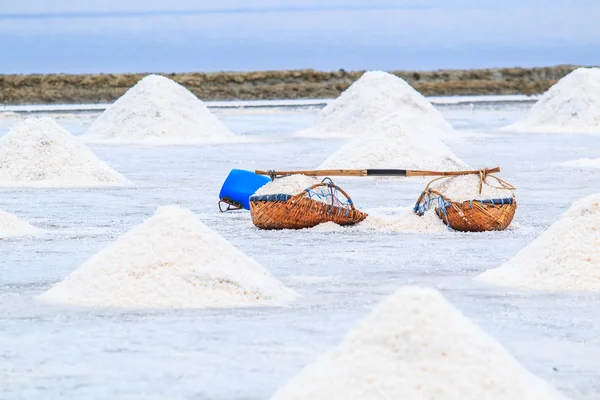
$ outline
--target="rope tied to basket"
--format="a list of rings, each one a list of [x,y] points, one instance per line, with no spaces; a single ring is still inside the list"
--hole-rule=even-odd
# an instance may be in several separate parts
[[[326,177],[319,183],[311,186],[307,188],[302,192],[293,197],[302,196],[306,194],[310,200],[320,201],[330,205],[329,206],[328,214],[332,213],[334,209],[337,209],[340,216],[343,213],[346,217],[350,211],[355,209],[353,202],[347,193],[333,182],[330,178]]]
[[[450,205],[460,203],[449,198],[442,193],[430,187],[435,182],[444,179],[454,178],[451,176],[442,176],[434,179],[429,182],[419,197],[413,209],[417,215],[422,216],[429,210],[434,202],[437,202],[437,207],[442,210],[443,213],[446,214],[446,208]],[[489,172],[488,168],[483,168],[478,171],[479,178],[478,189],[478,193],[481,195],[484,183],[493,188],[514,191],[516,187],[504,180]],[[494,185],[487,182],[487,178],[492,178],[496,180],[499,185]],[[505,199],[498,199],[495,201],[504,203]],[[494,205],[494,200],[490,200],[491,204]],[[485,201],[481,201],[482,207]]]

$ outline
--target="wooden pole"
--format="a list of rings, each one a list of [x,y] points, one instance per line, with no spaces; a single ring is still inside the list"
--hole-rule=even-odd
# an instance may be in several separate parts
[[[414,170],[392,169],[330,169],[326,170],[303,170],[281,171],[273,171],[255,170],[256,174],[271,176],[293,175],[298,174],[310,176],[353,176],[357,177],[380,176],[403,176],[407,177],[424,176],[456,176],[474,174],[479,174],[482,170],[448,171],[436,171]],[[496,167],[489,169],[482,169],[489,173],[495,173],[500,172],[500,167]]]

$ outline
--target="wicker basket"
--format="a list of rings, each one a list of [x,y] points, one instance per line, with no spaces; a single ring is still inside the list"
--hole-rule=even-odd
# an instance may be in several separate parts
[[[366,218],[367,214],[357,210],[346,192],[332,183],[322,183],[314,185],[295,195],[280,194],[256,195],[250,197],[250,209],[252,220],[255,226],[262,229],[296,229],[309,228],[325,222],[333,222],[340,225],[352,225],[362,221]],[[310,195],[311,191],[322,186],[328,186],[332,192],[336,190],[347,198],[346,205],[342,205],[336,202],[328,203],[312,199]]]
[[[440,179],[447,179],[443,177],[433,180],[429,183],[418,199],[414,209],[415,213],[422,215],[435,203],[435,213],[448,227],[456,231],[467,232],[502,231],[511,224],[517,208],[517,204],[514,194],[510,197],[498,199],[476,200],[457,202],[444,196],[444,194],[430,188],[431,184]],[[483,169],[480,173],[480,190],[487,177],[495,178],[503,189],[514,191],[515,187],[495,176],[487,174]]]
[[[446,202],[435,209],[436,213],[446,225],[457,231],[468,232],[501,231],[507,228],[513,220],[517,207],[516,198],[511,198],[488,200],[479,200],[460,202]]]

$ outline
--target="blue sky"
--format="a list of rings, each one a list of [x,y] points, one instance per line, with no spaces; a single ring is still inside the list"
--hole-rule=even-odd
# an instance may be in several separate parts
[[[425,0],[420,1],[362,0],[260,0],[250,1],[230,0],[212,1],[106,0],[92,4],[71,0],[0,0],[0,73],[166,72],[236,70],[254,70],[312,68],[320,70],[473,68],[501,66],[539,66],[571,63],[589,65],[600,65],[600,1],[582,0],[569,1]]]

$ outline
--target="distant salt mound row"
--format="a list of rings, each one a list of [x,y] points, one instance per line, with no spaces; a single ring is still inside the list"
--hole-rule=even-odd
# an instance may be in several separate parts
[[[39,234],[43,231],[37,228],[9,213],[3,210],[0,210],[0,238],[4,238],[22,236],[30,236]]]
[[[193,213],[178,206],[159,207],[153,216],[131,230],[87,261],[64,280],[41,295],[40,299],[52,302],[90,306],[136,308],[186,308],[237,307],[261,305],[276,305],[295,298],[295,292],[287,288],[255,262],[197,219]]]
[[[370,130],[371,126],[378,120],[391,113],[401,111],[401,122],[412,125],[424,124],[436,128],[426,133],[440,137],[449,136],[453,131],[452,127],[433,106],[429,101],[402,79],[394,75],[381,71],[369,71],[365,73],[335,100],[331,102],[319,112],[316,123],[312,128],[298,132],[297,136],[324,138],[345,137],[353,137],[361,135]]]
[[[595,194],[574,202],[570,208],[553,224],[543,233],[527,246],[522,249],[511,259],[499,267],[485,272],[474,279],[480,281],[500,285],[531,289],[559,291],[600,291],[600,194]]]
[[[600,68],[578,68],[560,80],[543,94],[541,98],[537,101],[524,118],[504,128],[505,130],[543,132],[591,132],[600,133]]]
[[[403,287],[383,301],[344,338],[341,344],[329,351],[303,370],[292,381],[273,396],[271,400],[312,399],[399,399],[476,400],[487,399],[504,400],[535,399],[556,400],[564,398],[558,391],[523,367],[496,341],[484,332],[452,305],[437,290],[411,287]]]
[[[281,178],[277,178],[261,187],[256,191],[255,195],[282,194],[294,195],[299,193],[311,186],[320,182],[320,180],[314,177],[298,174],[295,175],[287,176]]]
[[[82,139],[88,142],[162,145],[219,143],[239,140],[195,95],[179,84],[165,77],[157,75],[147,75],[104,111],[97,120],[93,122],[82,136]]]
[[[435,134],[429,134],[435,131],[430,122],[412,125],[405,123],[404,112],[397,112],[389,115],[375,122],[366,130],[365,134],[357,137],[347,143],[323,162],[317,169],[368,169],[385,168],[439,170],[443,171],[467,169],[468,165],[457,157]]]
[[[125,178],[96,157],[88,148],[50,118],[30,118],[16,124],[7,134],[0,138],[0,186],[57,187],[75,187],[118,186],[128,182]]]

